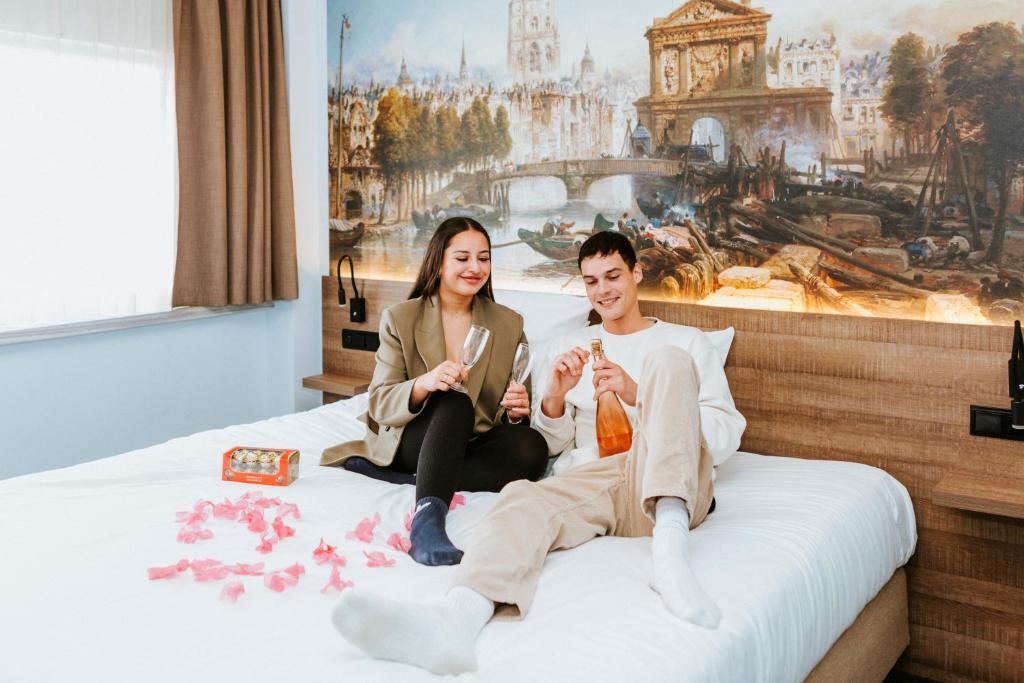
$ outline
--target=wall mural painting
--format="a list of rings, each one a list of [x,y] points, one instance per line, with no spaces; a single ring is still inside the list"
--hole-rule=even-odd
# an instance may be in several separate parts
[[[644,297],[717,306],[907,318],[978,324],[1004,324],[1024,315],[1024,40],[1010,3],[999,0],[839,0],[821,5],[795,0],[763,0],[764,7],[726,0],[635,0],[627,5],[609,0],[447,0],[443,3],[328,0],[330,237],[333,260],[350,252],[361,276],[412,279],[432,230],[447,216],[472,215],[491,231],[496,285],[518,289],[583,292],[574,257],[585,238],[597,230],[620,230],[634,242],[644,268]]]

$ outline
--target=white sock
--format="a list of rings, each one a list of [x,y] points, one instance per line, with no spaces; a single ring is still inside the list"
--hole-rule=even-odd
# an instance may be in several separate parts
[[[443,599],[428,603],[405,603],[356,589],[345,591],[332,613],[332,623],[344,638],[373,657],[411,664],[438,674],[455,674],[476,669],[475,646],[480,632],[494,613],[494,602],[467,587],[454,586]]]
[[[673,497],[661,497],[655,504],[655,525],[652,544],[653,566],[653,587],[662,597],[667,608],[679,618],[705,628],[716,629],[721,617],[719,610],[711,598],[703,591],[689,566],[689,551],[688,546],[690,518],[683,500]]]

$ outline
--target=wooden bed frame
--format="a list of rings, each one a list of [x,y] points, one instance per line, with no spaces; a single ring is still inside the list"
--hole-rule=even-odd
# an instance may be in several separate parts
[[[1007,406],[1006,369],[1012,338],[1011,328],[928,323],[919,321],[711,308],[688,304],[646,301],[641,304],[644,314],[709,330],[734,327],[737,333],[726,369],[734,399],[748,422],[741,448],[761,454],[862,462],[886,470],[907,487],[913,500],[920,535],[916,554],[867,607],[816,668],[809,681],[881,681],[895,662],[897,675],[942,681],[993,681],[1024,683],[1024,521],[941,506],[932,501],[932,489],[948,472],[992,479],[1024,476],[1024,449],[1019,443],[969,436],[969,405]],[[408,297],[409,282],[365,280],[359,290],[368,298],[368,322],[349,324],[346,309],[338,308],[336,279],[323,277],[323,372],[366,378],[372,374],[373,354],[341,349],[341,329],[377,330],[381,310]]]

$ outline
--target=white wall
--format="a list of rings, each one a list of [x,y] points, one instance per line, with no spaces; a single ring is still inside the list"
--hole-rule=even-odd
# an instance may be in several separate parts
[[[320,276],[328,271],[326,149],[326,0],[283,0],[296,212],[300,299],[227,316],[0,347],[0,478],[70,465],[158,443],[174,437],[314,407],[320,403],[320,393],[301,388],[301,377],[321,372]]]

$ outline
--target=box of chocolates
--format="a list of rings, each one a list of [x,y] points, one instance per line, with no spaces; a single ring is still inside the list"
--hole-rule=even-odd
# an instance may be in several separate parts
[[[299,450],[258,448],[238,446],[231,449],[223,455],[222,476],[223,481],[234,481],[249,484],[259,484],[281,486],[288,486],[299,476]]]

